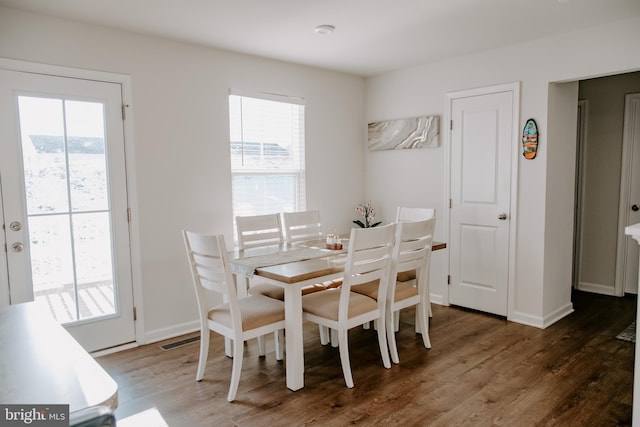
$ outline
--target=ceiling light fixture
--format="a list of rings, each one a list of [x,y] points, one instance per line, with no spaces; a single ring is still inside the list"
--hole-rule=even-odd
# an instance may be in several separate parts
[[[319,25],[315,27],[315,32],[318,34],[331,34],[335,30],[335,26],[331,25],[323,24],[324,25]]]

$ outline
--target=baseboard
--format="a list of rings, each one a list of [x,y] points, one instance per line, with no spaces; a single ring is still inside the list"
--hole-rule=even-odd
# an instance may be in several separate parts
[[[561,307],[552,313],[549,314],[544,317],[543,329],[550,326],[558,321],[574,312],[573,305],[570,301],[565,306]]]
[[[183,335],[197,331],[199,331],[200,327],[200,321],[193,321],[171,326],[166,328],[157,329],[152,331],[146,332],[144,336],[144,344],[149,344]]]
[[[444,305],[449,305],[443,303],[443,297],[442,295],[438,295],[430,294],[430,302],[435,304],[443,306]]]
[[[514,311],[511,315],[508,316],[507,320],[516,323],[522,324],[539,328],[543,329],[544,322],[542,317],[538,316],[534,316],[523,312]]]
[[[99,357],[111,354],[130,349],[138,347],[140,345],[136,342],[131,342],[133,343],[129,343],[106,349],[93,352],[90,353],[92,357],[96,358]]]
[[[512,315],[508,317],[508,320],[513,322],[544,329],[550,326],[570,314],[574,311],[572,303],[565,304],[566,305],[543,317],[539,316],[535,316],[525,313],[516,311]]]
[[[181,324],[166,328],[158,329],[145,334],[144,335],[144,342],[134,342],[90,353],[94,357],[98,357],[107,355],[126,350],[137,347],[141,345],[150,344],[194,332],[199,331],[200,327],[200,321],[194,321]]]
[[[605,295],[615,296],[615,287],[600,284],[585,282],[579,282],[577,286],[577,290],[588,292],[600,294]]]

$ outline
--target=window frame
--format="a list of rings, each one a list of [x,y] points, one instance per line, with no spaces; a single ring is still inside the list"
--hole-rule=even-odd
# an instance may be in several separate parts
[[[306,138],[306,106],[304,98],[255,92],[249,92],[230,90],[229,93],[227,106],[229,114],[229,141],[231,178],[232,208],[234,235],[235,240],[235,217],[248,214],[236,211],[236,196],[233,183],[236,177],[293,177],[294,182],[293,189],[293,211],[306,211],[306,158],[305,154]],[[292,142],[297,146],[293,150],[297,159],[293,161],[294,167],[273,168],[265,167],[248,167],[244,169],[240,169],[234,166],[232,143],[237,141],[232,138],[232,117],[231,104],[232,96],[297,105],[302,108],[298,132],[300,136],[297,142]],[[271,210],[257,212],[253,214],[279,213]],[[254,141],[241,139],[240,142],[252,142]],[[271,141],[255,141],[263,144]]]

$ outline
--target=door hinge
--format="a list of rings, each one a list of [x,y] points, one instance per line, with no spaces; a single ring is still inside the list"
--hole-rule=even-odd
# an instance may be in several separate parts
[[[124,121],[126,118],[126,107],[128,107],[128,105],[127,104],[123,104],[121,105],[122,115],[122,120]]]
[[[453,130],[453,120],[450,120],[450,130]]]
[[[133,320],[136,321],[137,319],[137,308],[135,307],[133,307]]]
[[[449,274],[447,277],[447,284],[450,285],[451,283],[451,277]]]
[[[449,202],[449,207],[451,210],[452,206],[452,200],[450,197]]]
[[[128,223],[131,223],[132,219],[132,213],[131,208],[127,208],[127,219]]]

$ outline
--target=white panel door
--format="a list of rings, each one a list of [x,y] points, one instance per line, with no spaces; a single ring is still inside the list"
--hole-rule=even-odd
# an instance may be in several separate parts
[[[0,180],[3,214],[6,272],[1,278],[0,302],[14,304],[34,300],[45,310],[50,312],[89,352],[135,341],[127,203],[122,106],[122,89],[120,84],[4,70],[0,70]]]
[[[450,276],[449,303],[499,315],[507,315],[508,304],[510,193],[513,134],[513,92],[506,91],[454,99],[451,105],[452,128],[451,133],[451,198],[450,221]]]

